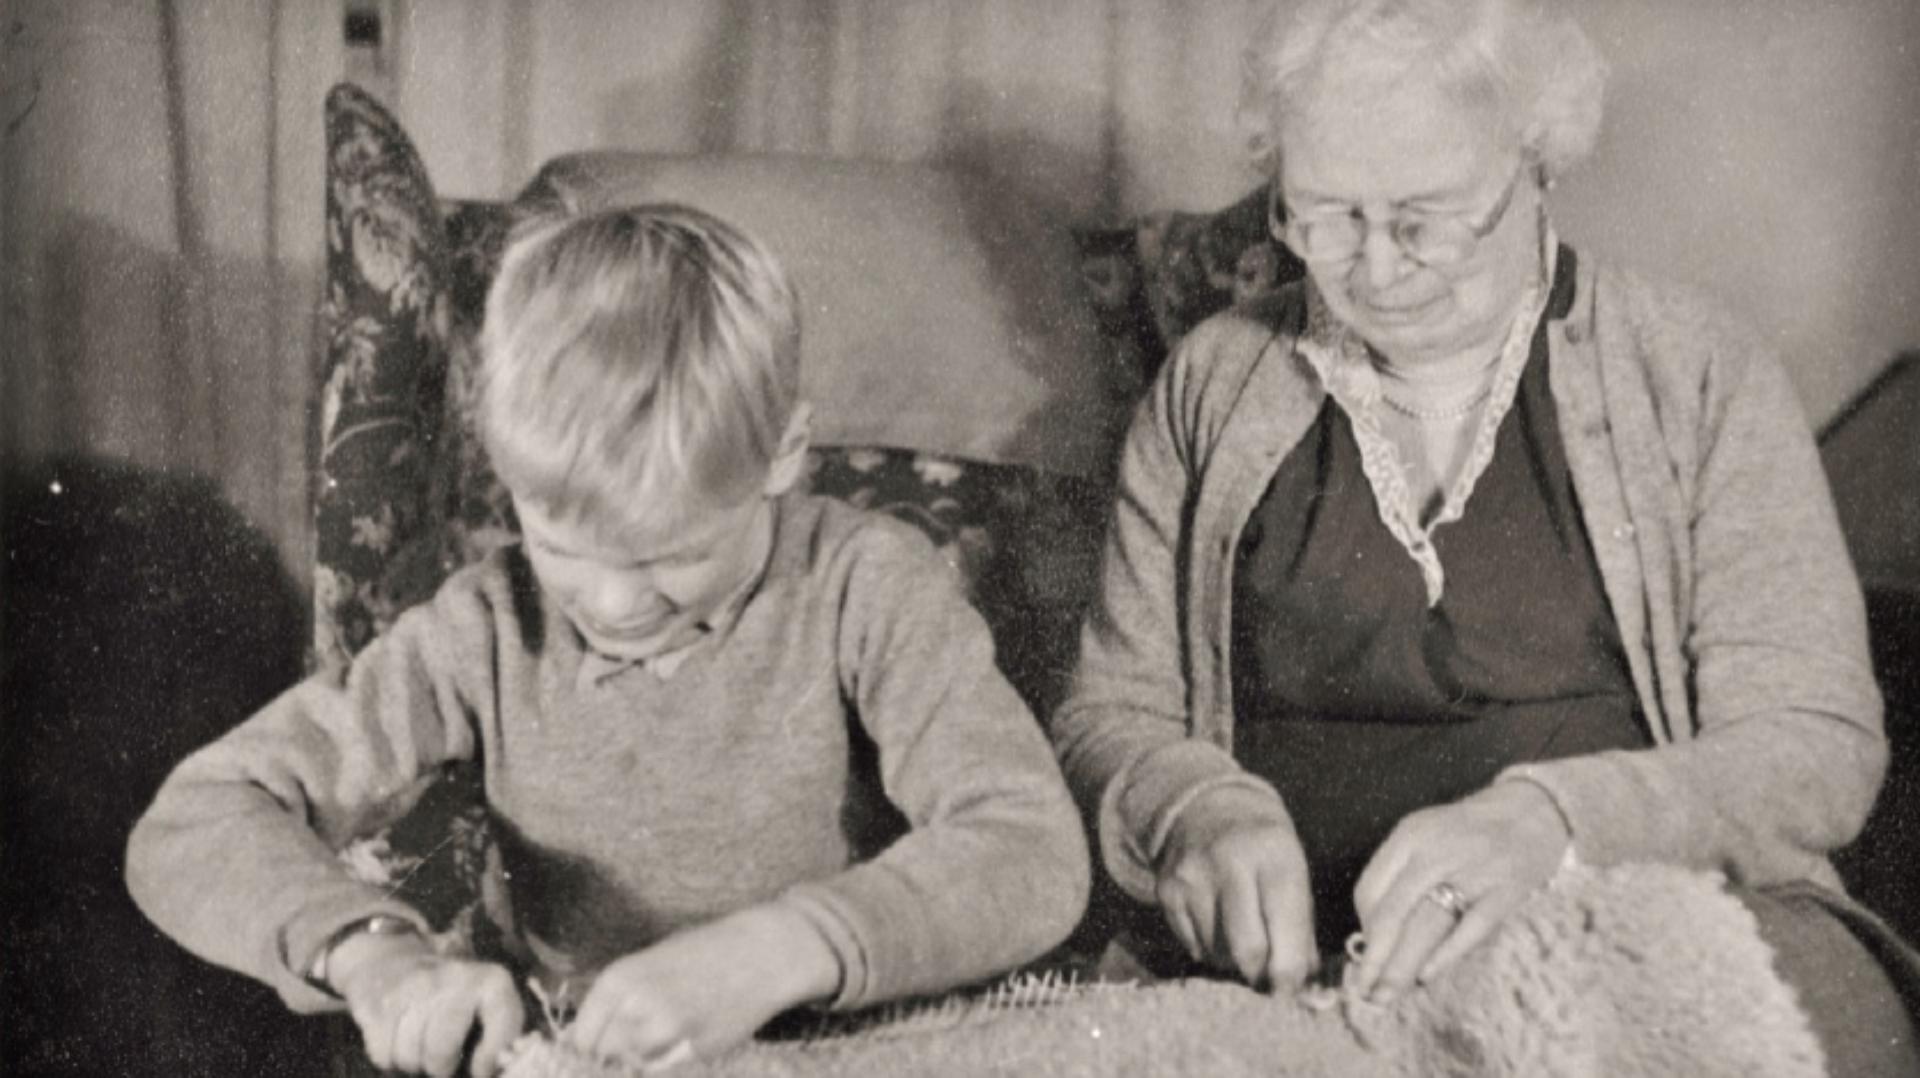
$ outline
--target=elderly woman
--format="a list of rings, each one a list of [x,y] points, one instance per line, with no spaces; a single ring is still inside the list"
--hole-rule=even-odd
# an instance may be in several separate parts
[[[1577,27],[1525,0],[1304,0],[1253,57],[1248,103],[1272,177],[1275,232],[1309,267],[1304,286],[1220,315],[1192,333],[1144,402],[1125,445],[1101,588],[1084,635],[1076,684],[1053,726],[1068,777],[1095,820],[1104,864],[1121,889],[1156,907],[1186,950],[1259,984],[1296,985],[1355,928],[1367,946],[1347,985],[1380,1000],[1409,989],[1485,939],[1570,857],[1593,866],[1651,860],[1726,872],[1749,903],[1841,1072],[1920,1064],[1892,979],[1830,909],[1872,922],[1843,898],[1827,855],[1862,827],[1887,759],[1861,601],[1814,448],[1787,377],[1760,341],[1708,307],[1577,253],[1556,239],[1546,198],[1554,180],[1592,148],[1600,120],[1604,65]],[[1871,946],[1905,960],[1896,940],[1874,934]]]

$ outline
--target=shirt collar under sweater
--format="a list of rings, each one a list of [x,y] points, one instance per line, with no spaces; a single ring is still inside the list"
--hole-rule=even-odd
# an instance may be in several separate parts
[[[710,616],[696,625],[697,635],[682,645],[643,659],[633,659],[606,655],[590,648],[576,629],[567,634],[581,650],[580,664],[576,677],[576,689],[587,690],[632,669],[644,670],[663,681],[672,678],[689,658],[726,633],[737,622],[742,611],[764,581],[778,540],[782,510],[782,499],[776,497],[770,501],[771,524],[766,548],[754,569]]]

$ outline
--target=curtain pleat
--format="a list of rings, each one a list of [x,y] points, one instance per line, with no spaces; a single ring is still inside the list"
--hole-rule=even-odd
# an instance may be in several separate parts
[[[72,452],[213,479],[226,500],[271,537],[303,584],[310,550],[308,418],[322,256],[322,94],[343,71],[342,0],[0,0],[0,360],[0,445],[10,457]],[[1118,223],[1146,210],[1219,208],[1254,184],[1234,115],[1241,54],[1266,0],[380,0],[387,19],[379,92],[414,137],[442,196],[510,197],[549,156],[595,147],[677,152],[761,151],[949,164],[983,171],[1075,224]],[[1573,240],[1708,290],[1773,333],[1816,420],[1828,415],[1920,332],[1910,284],[1920,272],[1920,211],[1912,197],[1920,104],[1920,7],[1903,0],[1812,6],[1796,0],[1705,0],[1682,7],[1625,0],[1577,9],[1616,66],[1609,124],[1599,159],[1556,191],[1556,219]]]

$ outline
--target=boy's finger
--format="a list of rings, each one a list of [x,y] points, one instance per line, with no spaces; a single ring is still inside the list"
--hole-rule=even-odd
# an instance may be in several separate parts
[[[429,1008],[410,1004],[401,1009],[397,1019],[390,1023],[391,1032],[387,1050],[387,1059],[386,1063],[375,1062],[385,1068],[409,1072],[422,1070],[420,1053],[425,1032],[425,1012]]]
[[[472,1024],[473,1014],[467,1006],[442,1002],[440,1006],[432,1008],[432,1013],[423,1024],[418,1059],[420,1068],[436,1078],[449,1078],[458,1068],[468,1031]]]
[[[490,1078],[498,1071],[501,1056],[524,1030],[525,1012],[510,977],[504,977],[489,985],[479,1004],[478,1016],[481,1028],[481,1036],[473,1051],[470,1069],[476,1078]]]
[[[361,1030],[364,1049],[369,1061],[377,1069],[385,1071],[393,1067],[392,1049],[394,1026],[393,1021],[383,1015],[373,1015],[363,1019],[356,1015],[356,1021]]]
[[[566,1043],[592,1058],[602,1058],[600,1044],[612,1019],[615,1007],[609,996],[597,986],[595,990],[590,990],[573,1022],[567,1027],[562,1036]]]

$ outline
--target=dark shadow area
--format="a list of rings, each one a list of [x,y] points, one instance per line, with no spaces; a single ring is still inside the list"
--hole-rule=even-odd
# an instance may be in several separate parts
[[[1867,597],[1874,666],[1886,703],[1885,721],[1891,756],[1886,781],[1862,834],[1835,858],[1850,893],[1893,925],[1909,941],[1920,945],[1920,588],[1869,587]]]
[[[1897,357],[1819,431],[1820,454],[1830,480],[1841,524],[1858,571],[1869,585],[1892,585],[1920,593],[1920,352],[1908,352]]]
[[[1886,702],[1885,723],[1891,753],[1887,777],[1863,833],[1834,859],[1851,893],[1897,928],[1910,941],[1920,945],[1920,433],[1920,352],[1901,354],[1819,431],[1820,450],[1852,557],[1864,581],[1874,670]]]
[[[326,1023],[292,1016],[268,989],[194,959],[158,933],[134,908],[123,883],[124,844],[130,827],[176,761],[233,726],[301,675],[307,615],[270,542],[229,507],[209,481],[148,472],[123,463],[71,458],[7,464],[0,504],[0,708],[0,940],[0,1071],[10,1075],[295,1075],[324,1071]]]

